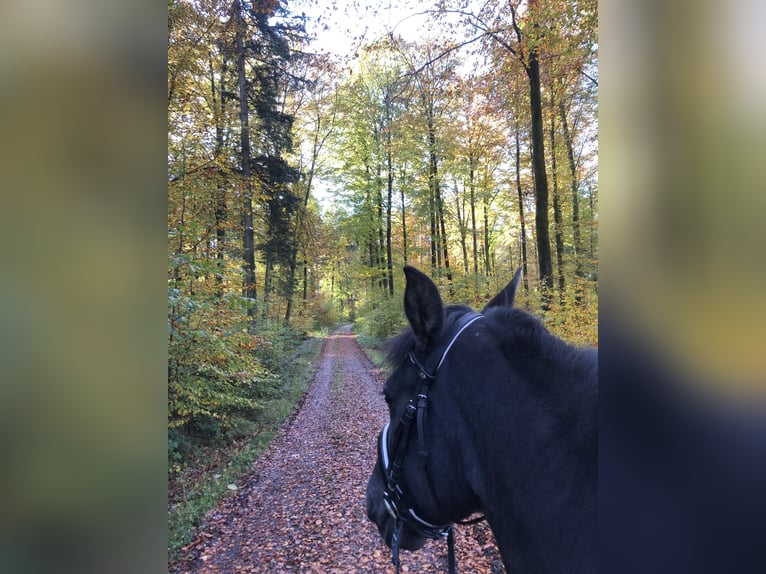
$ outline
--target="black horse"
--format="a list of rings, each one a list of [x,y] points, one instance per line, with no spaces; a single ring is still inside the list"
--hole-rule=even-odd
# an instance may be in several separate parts
[[[407,283],[403,302],[410,326],[391,342],[388,355],[393,370],[383,389],[391,419],[381,432],[378,445],[378,460],[367,485],[366,503],[368,515],[392,550],[398,570],[398,549],[417,550],[429,539],[448,538],[450,571],[454,570],[453,524],[482,512],[495,536],[506,570],[515,573],[595,573],[597,547],[597,351],[574,348],[550,334],[538,319],[512,306],[521,272],[478,313],[463,305],[444,306],[434,282],[413,267],[404,267]]]

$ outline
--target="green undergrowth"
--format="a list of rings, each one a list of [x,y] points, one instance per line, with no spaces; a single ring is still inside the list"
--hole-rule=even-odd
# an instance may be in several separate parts
[[[288,355],[278,360],[276,356],[270,366],[277,375],[279,385],[275,384],[272,391],[259,398],[260,409],[254,417],[237,419],[232,425],[235,430],[226,440],[186,445],[186,455],[182,464],[169,465],[168,484],[168,551],[169,563],[177,558],[179,551],[192,540],[194,531],[208,511],[218,505],[225,495],[235,490],[238,478],[250,468],[252,464],[277,435],[279,430],[291,416],[308,390],[324,338],[314,337],[305,340]]]
[[[381,369],[385,369],[386,367],[385,355],[382,349],[383,342],[385,341],[378,338],[370,336],[364,333],[360,333],[357,337],[357,341],[360,347],[365,354],[375,366]]]

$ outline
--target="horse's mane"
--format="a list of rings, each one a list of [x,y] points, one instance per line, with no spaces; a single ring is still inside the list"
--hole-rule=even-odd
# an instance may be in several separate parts
[[[541,320],[523,309],[506,307],[495,307],[485,312],[485,317],[498,336],[514,348],[518,348],[520,352],[541,354],[551,361],[567,365],[570,370],[588,373],[597,369],[597,351],[593,349],[588,349],[575,346],[550,333]]]
[[[483,315],[489,327],[504,347],[516,348],[523,354],[541,354],[550,360],[568,365],[570,369],[590,374],[597,369],[597,353],[595,349],[582,349],[568,343],[550,333],[539,318],[522,309],[514,307],[499,306],[488,309]],[[411,327],[407,326],[401,333],[387,342],[384,347],[385,357],[390,368],[395,369],[406,359],[408,353],[416,347],[416,339]],[[464,313],[472,311],[470,307],[463,305],[451,305],[446,307],[442,333],[454,333],[454,325]]]

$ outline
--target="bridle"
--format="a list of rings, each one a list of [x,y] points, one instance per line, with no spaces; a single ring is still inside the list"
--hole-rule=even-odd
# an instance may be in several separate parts
[[[378,458],[384,486],[383,498],[386,508],[395,521],[391,545],[392,553],[392,560],[398,574],[399,570],[399,541],[402,527],[406,523],[409,528],[424,537],[436,540],[446,538],[448,546],[448,565],[450,574],[455,574],[454,541],[453,524],[471,524],[484,520],[483,516],[466,521],[452,520],[442,524],[434,524],[425,520],[415,511],[413,501],[404,488],[402,482],[402,464],[413,420],[416,420],[420,465],[426,477],[431,497],[442,510],[444,507],[436,490],[432,474],[428,472],[428,451],[426,447],[424,430],[428,403],[428,392],[435,381],[437,372],[444,362],[452,346],[465,329],[483,316],[479,313],[471,312],[462,316],[458,321],[455,333],[449,340],[441,353],[431,354],[440,358],[434,369],[430,371],[418,360],[413,351],[408,352],[408,360],[419,374],[419,383],[416,393],[409,401],[393,435],[389,441],[389,429],[390,423],[386,423],[380,435],[378,447]]]

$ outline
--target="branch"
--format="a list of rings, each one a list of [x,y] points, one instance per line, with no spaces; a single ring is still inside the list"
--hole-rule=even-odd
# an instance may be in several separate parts
[[[511,2],[510,6],[512,18],[512,24],[517,36],[517,40],[520,44],[522,40],[521,28],[519,28],[516,16],[516,11],[515,7]]]
[[[389,31],[389,38],[395,46],[397,43],[394,37],[393,32],[400,23],[409,18],[422,15],[441,14],[439,15],[450,14],[459,15],[467,18],[472,25],[482,33],[446,49],[424,63],[416,69],[413,68],[406,76],[416,76],[426,68],[447,55],[479,40],[486,37],[490,37],[503,47],[515,57],[519,57],[517,50],[510,44],[497,34],[503,29],[497,30],[492,30],[487,23],[474,14],[470,12],[455,9],[453,10],[427,10],[412,14],[399,22]],[[514,27],[517,33],[517,36],[520,40],[520,31],[515,21],[515,11],[514,13]]]
[[[585,72],[583,71],[579,72],[586,78],[590,80],[594,85],[598,87],[598,81],[594,78]]]
[[[416,75],[423,71],[423,70],[437,61],[455,51],[480,39],[486,36],[487,32],[480,35],[455,45],[446,49],[424,63],[416,69],[413,69],[409,74]]]
[[[517,51],[508,43],[496,34],[501,30],[492,30],[489,25],[476,15],[472,13],[461,10],[449,10],[437,11],[429,10],[428,12],[444,14],[454,14],[467,17],[474,27],[482,31],[485,35],[490,37],[496,41],[513,55],[517,57]],[[519,32],[514,19],[514,28],[516,28],[518,38],[520,39],[520,32]]]

